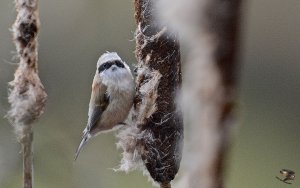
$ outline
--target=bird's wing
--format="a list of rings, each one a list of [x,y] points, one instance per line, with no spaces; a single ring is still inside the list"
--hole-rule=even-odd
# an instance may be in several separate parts
[[[287,169],[282,169],[282,171],[286,171],[288,174],[293,175],[295,174],[295,172],[291,170]]]
[[[107,88],[105,85],[100,86],[102,87],[97,87],[97,89],[95,89],[93,88],[92,92],[95,92],[92,95],[90,102],[88,118],[87,129],[88,132],[92,130],[98,122],[100,119],[103,112],[107,107],[109,103],[109,97],[106,92]]]
[[[80,144],[75,154],[75,159],[73,160],[76,160],[80,152],[83,147],[88,141],[92,136],[90,132],[95,126],[98,122],[103,112],[107,107],[109,103],[109,98],[106,93],[107,88],[105,85],[97,83],[94,78],[94,80],[92,88],[92,93],[89,106],[88,121],[87,125],[83,133],[82,139]]]
[[[291,170],[290,169],[290,174],[293,175],[295,174],[295,172]]]
[[[103,112],[106,108],[108,106],[108,102],[104,102],[106,103],[103,105],[98,105],[93,107],[91,114],[90,114],[88,119],[87,130],[90,131],[93,129],[100,119]]]
[[[277,179],[287,184],[291,184],[292,183],[286,181],[289,180],[287,178],[283,179],[283,180],[276,176]]]
[[[83,133],[82,139],[75,154],[75,159],[73,160],[76,160],[80,152],[83,147],[89,140],[92,136],[90,133],[91,129],[96,125],[99,120],[101,116],[101,115],[107,106],[107,105],[101,106],[99,105],[92,108],[91,113],[89,116],[88,124]],[[108,102],[106,103],[108,104]]]
[[[287,184],[292,184],[290,182],[286,182],[291,179],[288,178],[286,178],[282,180],[283,182]]]

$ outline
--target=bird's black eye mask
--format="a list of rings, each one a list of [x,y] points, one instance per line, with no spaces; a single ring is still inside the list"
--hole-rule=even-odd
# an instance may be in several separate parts
[[[124,64],[120,61],[118,60],[114,60],[116,61],[111,61],[103,63],[100,67],[99,65],[98,71],[99,73],[103,72],[103,71],[108,69],[113,65],[115,65],[120,68],[125,68]]]

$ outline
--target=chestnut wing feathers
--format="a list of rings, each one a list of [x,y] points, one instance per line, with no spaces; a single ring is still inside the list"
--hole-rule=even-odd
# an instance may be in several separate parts
[[[107,107],[109,103],[109,97],[105,92],[104,95],[103,94],[101,98],[100,96],[100,105],[98,105],[94,106],[90,115],[88,124],[88,131],[91,131],[93,129],[100,119],[103,112]]]

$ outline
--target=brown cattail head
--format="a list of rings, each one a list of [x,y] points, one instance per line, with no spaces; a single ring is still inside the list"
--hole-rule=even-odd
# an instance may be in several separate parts
[[[16,131],[18,139],[22,142],[23,137],[32,130],[30,124],[37,120],[43,112],[47,96],[38,75],[37,66],[38,55],[37,52],[37,36],[39,29],[39,21],[37,5],[37,0],[17,0],[15,1],[18,14],[16,19],[12,27],[12,33],[20,61],[17,69],[14,75],[14,80],[8,84],[10,87],[8,100],[11,105],[11,107],[7,115],[8,118],[13,125]]]
[[[228,151],[229,141],[231,130],[235,120],[236,87],[236,83],[238,79],[238,68],[237,53],[239,48],[238,41],[238,28],[240,17],[240,10],[241,0],[166,0],[162,0],[158,6],[160,10],[161,18],[162,22],[168,23],[181,34],[181,40],[187,49],[184,73],[184,84],[182,106],[185,112],[185,116],[186,120],[189,124],[188,141],[185,158],[187,160],[184,167],[185,172],[178,184],[182,187],[190,188],[199,187],[211,188],[224,187],[224,177],[223,177],[226,152]]]
[[[150,0],[135,0],[135,8],[136,12],[135,16],[137,25],[136,38],[136,57],[138,61],[137,70],[136,87],[136,96],[131,117],[132,125],[124,131],[119,134],[120,142],[117,144],[124,150],[121,164],[121,170],[129,170],[137,165],[143,164],[154,181],[158,182],[163,187],[170,187],[170,181],[173,180],[178,171],[181,159],[183,134],[183,125],[181,113],[177,106],[176,101],[177,93],[180,88],[181,80],[181,72],[179,42],[176,34],[170,34],[167,27],[160,26],[154,17],[154,1]]]
[[[168,81],[172,74],[161,74],[159,70],[151,69],[149,62],[144,63],[146,64],[139,64],[137,82],[138,89],[134,109],[136,116],[136,121],[135,123],[140,132],[138,138],[139,153],[147,169],[151,176],[155,181],[160,183],[165,182],[169,182],[173,180],[179,168],[181,157],[181,150],[183,134],[182,121],[180,112],[178,112],[176,108],[175,97],[176,99],[175,92],[179,89],[174,87],[179,83],[172,85],[172,81]],[[145,61],[150,61],[152,59],[148,56]],[[163,82],[170,82],[167,84]],[[175,78],[174,74],[172,77]]]

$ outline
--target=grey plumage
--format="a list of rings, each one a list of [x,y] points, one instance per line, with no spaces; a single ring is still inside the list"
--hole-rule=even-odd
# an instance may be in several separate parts
[[[96,136],[100,133],[106,131],[112,130],[116,125],[121,124],[127,117],[133,103],[134,93],[134,84],[133,77],[130,70],[128,65],[124,62],[121,59],[115,52],[107,52],[102,55],[99,59],[97,63],[97,69],[93,81],[91,98],[89,104],[88,121],[87,125],[83,132],[82,140],[76,152],[75,156],[75,160],[76,160],[83,146],[87,143],[89,139]]]

